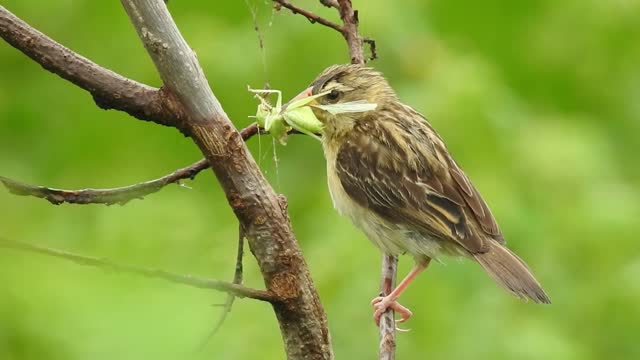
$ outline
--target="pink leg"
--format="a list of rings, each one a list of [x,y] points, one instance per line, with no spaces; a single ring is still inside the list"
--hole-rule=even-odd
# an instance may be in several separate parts
[[[399,313],[401,317],[397,322],[401,323],[407,321],[412,315],[411,311],[397,302],[398,297],[419,274],[426,269],[430,262],[430,258],[425,261],[417,263],[408,274],[389,295],[383,297],[381,296],[374,298],[371,303],[374,307],[374,322],[379,326],[380,319],[383,313],[389,308],[390,308]]]

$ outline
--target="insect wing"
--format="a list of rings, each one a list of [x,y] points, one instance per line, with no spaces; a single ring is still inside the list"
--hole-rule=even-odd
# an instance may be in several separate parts
[[[315,107],[326,111],[334,115],[338,114],[347,113],[356,113],[370,111],[376,109],[377,104],[368,102],[364,100],[359,100],[355,101],[335,104],[321,105],[312,105]]]

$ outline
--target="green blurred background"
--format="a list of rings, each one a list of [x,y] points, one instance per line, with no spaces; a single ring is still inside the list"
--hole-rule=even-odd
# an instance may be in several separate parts
[[[476,264],[448,259],[430,268],[402,298],[414,312],[409,333],[398,335],[398,359],[640,359],[640,247],[636,237],[640,229],[640,33],[638,0],[412,1],[355,0],[363,34],[377,39],[379,58],[372,65],[385,73],[402,100],[424,113],[443,136],[452,152],[489,203],[511,247],[529,263],[555,302],[550,307],[521,303],[496,287]],[[238,300],[223,329],[198,350],[219,315],[223,294],[74,265],[52,258],[0,249],[0,359],[278,359],[284,356],[276,320],[268,305],[250,300]],[[0,45],[0,175],[59,188],[116,187],[156,178],[201,158],[197,148],[174,130],[134,120],[122,113],[97,109],[88,94],[47,72],[2,41]],[[35,198],[16,197],[0,190],[0,237],[26,241],[126,263],[230,280],[234,266],[237,224],[212,174],[207,170],[186,188],[174,186],[125,206],[54,206]],[[318,142],[298,135],[285,147],[277,146],[278,167],[270,138],[252,139],[248,145],[276,190],[288,196],[292,222],[328,315],[337,359],[372,359],[377,352],[377,332],[372,323],[369,301],[378,292],[380,253],[348,221],[334,213],[325,183],[325,165]],[[266,81],[289,97],[304,88],[324,66],[348,61],[346,46],[339,34],[285,11],[274,13],[268,0],[253,0],[266,51],[261,54],[250,11],[244,1],[170,1],[170,9],[184,36],[196,51],[216,95],[238,128],[247,125],[256,105],[245,86],[262,87]],[[2,5],[59,42],[102,65],[141,82],[159,87],[160,80],[118,1],[79,0],[3,0]],[[252,255],[245,255],[246,285],[264,286]],[[337,22],[337,14],[313,0],[299,4]],[[401,259],[400,276],[410,269],[410,258]]]

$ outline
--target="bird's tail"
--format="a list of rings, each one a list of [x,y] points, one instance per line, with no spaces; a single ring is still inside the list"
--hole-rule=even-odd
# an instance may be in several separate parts
[[[551,301],[531,272],[525,262],[507,248],[491,240],[489,250],[484,253],[473,254],[474,258],[497,283],[516,296],[524,299],[528,298],[537,303],[549,304]]]

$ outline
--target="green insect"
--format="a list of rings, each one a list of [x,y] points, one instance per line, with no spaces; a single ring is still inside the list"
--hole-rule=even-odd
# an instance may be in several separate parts
[[[322,132],[322,124],[315,116],[311,108],[307,104],[318,97],[326,95],[326,92],[293,101],[282,108],[282,95],[280,90],[254,89],[248,88],[249,92],[254,93],[260,102],[255,117],[258,126],[269,132],[272,136],[282,144],[286,144],[287,134],[291,128],[320,140],[320,136],[316,135]],[[265,94],[277,94],[276,104],[273,107],[264,97]]]
[[[377,105],[369,103],[365,101],[354,101],[340,104],[322,105],[308,105],[315,99],[323,96],[331,92],[328,91],[298,99],[294,99],[283,108],[282,103],[282,94],[280,90],[260,89],[251,89],[249,86],[248,91],[254,94],[260,100],[255,117],[258,126],[269,132],[272,136],[282,144],[286,144],[287,136],[288,132],[293,129],[319,140],[323,125],[315,116],[311,107],[318,108],[329,112],[333,114],[352,112],[363,112],[375,109]],[[277,94],[276,105],[272,106],[264,97],[269,94]]]

